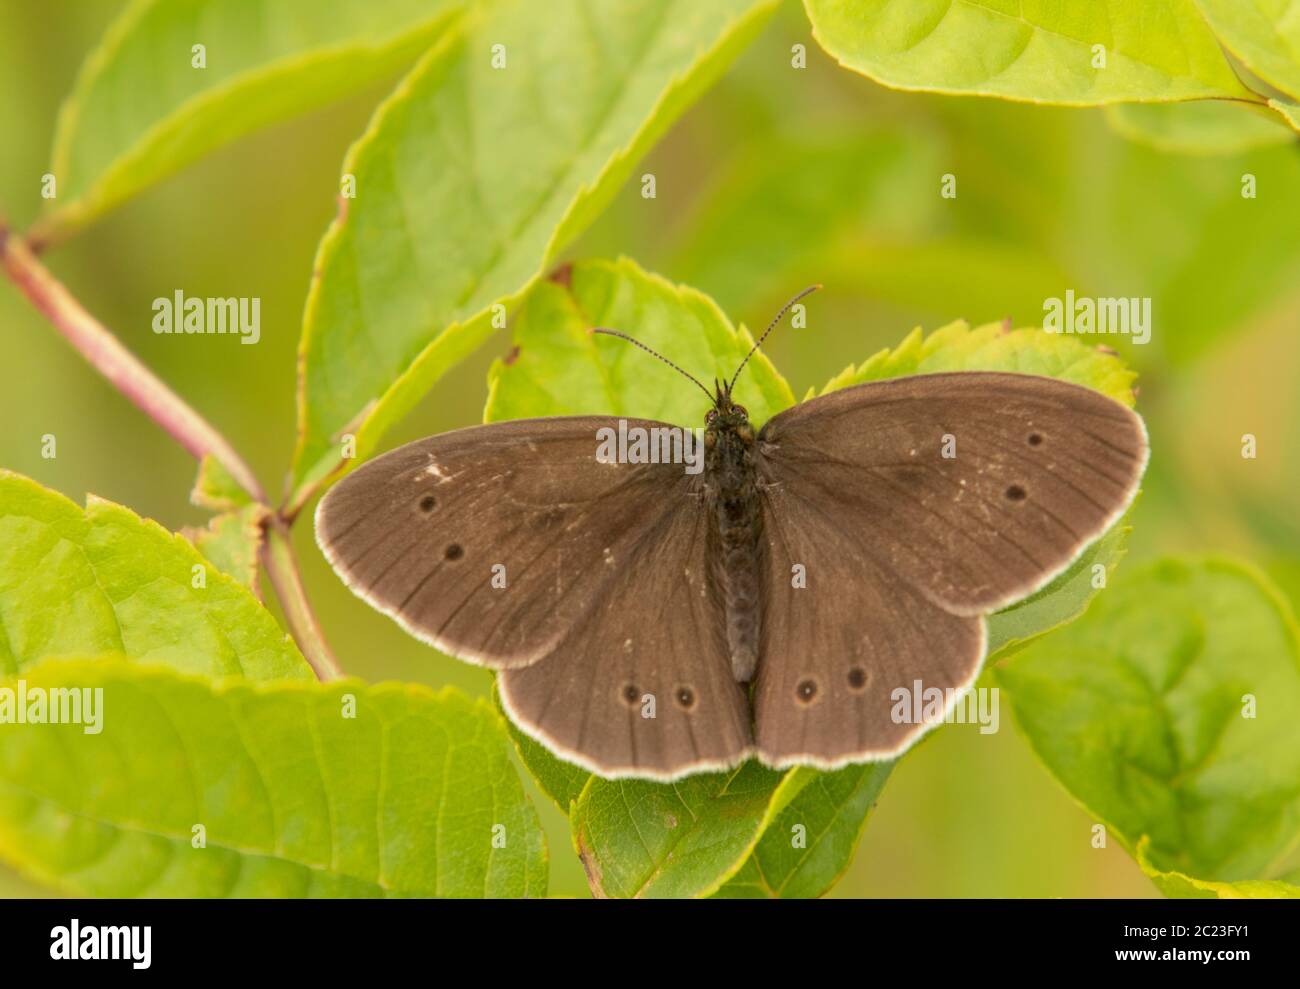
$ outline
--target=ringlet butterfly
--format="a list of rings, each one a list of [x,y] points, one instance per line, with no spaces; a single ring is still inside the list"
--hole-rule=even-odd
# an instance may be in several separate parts
[[[899,755],[939,719],[894,716],[900,698],[939,687],[950,706],[974,683],[986,652],[985,617],[1045,586],[1124,513],[1134,496],[1149,454],[1144,423],[1127,407],[1089,388],[1037,375],[974,371],[918,375],[852,386],[787,408],[756,431],[732,393],[741,370],[788,310],[815,285],[782,307],[729,381],[709,389],[669,360],[615,330],[695,382],[708,396],[702,472],[685,471],[681,462],[633,463],[598,455],[598,437],[620,427],[614,416],[576,416],[510,421],[461,429],[412,442],[362,465],[323,497],[316,514],[317,542],[349,588],[415,636],[450,654],[500,671],[499,698],[514,724],[561,757],[606,777],[672,778],[733,766],[752,756],[775,768],[804,763],[826,769]],[[675,428],[649,420],[622,420],[626,431]]]

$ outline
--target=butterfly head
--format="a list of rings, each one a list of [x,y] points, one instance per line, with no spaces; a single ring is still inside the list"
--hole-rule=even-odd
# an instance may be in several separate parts
[[[746,408],[732,399],[731,384],[715,380],[715,388],[712,408],[705,414],[706,432],[731,431],[729,432],[744,432],[750,429],[748,414]]]

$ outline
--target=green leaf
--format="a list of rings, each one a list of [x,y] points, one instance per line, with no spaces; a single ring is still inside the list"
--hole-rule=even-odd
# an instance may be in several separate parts
[[[1137,376],[1112,352],[1083,344],[1073,336],[1054,334],[1038,329],[1012,329],[1002,324],[988,324],[972,329],[963,321],[957,321],[926,335],[917,328],[895,348],[882,350],[857,366],[849,366],[822,389],[822,394],[853,384],[915,374],[973,370],[993,370],[1045,375],[1090,387],[1130,407],[1134,404],[1132,385]]]
[[[576,846],[595,896],[634,898],[706,896],[716,891],[745,860],[779,807],[773,800],[783,775],[751,761],[729,772],[697,775],[667,785],[628,780],[608,780],[593,776],[573,808],[571,818]]]
[[[1286,600],[1294,613],[1300,610],[1300,558],[1284,552],[1280,555],[1274,555],[1264,565],[1265,572]]]
[[[743,866],[713,895],[722,898],[809,898],[821,896],[836,883],[848,867],[870,812],[896,762],[884,762],[849,766],[829,773],[801,767],[786,774],[779,789],[789,787],[796,792],[774,816]]]
[[[1295,134],[1274,114],[1254,106],[1234,103],[1198,102],[1172,105],[1144,104],[1122,104],[1106,107],[1107,118],[1116,131],[1129,139],[1143,143],[1163,152],[1215,155],[1235,155],[1254,149],[1295,141]]]
[[[193,504],[218,512],[235,511],[253,503],[252,497],[217,459],[210,454],[203,454],[195,483],[189,498]]]
[[[1288,124],[1296,131],[1300,131],[1300,104],[1289,100],[1280,100],[1275,98],[1269,100],[1269,105],[1283,116]]]
[[[1184,562],[1168,560],[1116,579],[1078,622],[1024,651],[996,670],[997,683],[1011,696],[1017,720],[1040,758],[1063,785],[1132,851],[1145,836],[1153,868],[1215,882],[1265,879],[1300,838],[1300,721],[1300,647],[1291,611],[1261,575],[1228,561]]]
[[[341,466],[337,436],[353,432],[362,457],[385,428],[406,412],[450,366],[477,347],[492,330],[490,306],[519,294],[608,203],[640,158],[753,37],[775,7],[775,0],[646,0],[613,6],[588,0],[562,0],[545,4],[504,0],[473,25],[438,44],[382,107],[368,132],[349,153],[344,169],[357,177],[358,195],[321,241],[302,339],[295,505]],[[506,59],[504,68],[493,68],[494,47]]]
[[[312,671],[293,643],[244,585],[211,566],[186,539],[117,505],[90,495],[85,512],[66,498],[12,472],[0,471],[0,673],[19,673],[46,656],[120,652],[146,662],[209,675],[238,675],[253,679],[312,679]]]
[[[1289,0],[1194,0],[1205,18],[1226,47],[1252,71],[1262,79],[1293,97],[1300,98],[1300,22]]]
[[[1151,863],[1148,855],[1150,839],[1144,836],[1139,842],[1136,851],[1136,858],[1144,873],[1152,880],[1165,896],[1173,898],[1233,899],[1252,898],[1287,899],[1300,899],[1300,886],[1277,880],[1245,880],[1234,882],[1219,882],[1202,880],[1177,872],[1161,870]]]
[[[1068,569],[1046,586],[1027,598],[989,617],[987,623],[988,659],[996,659],[1022,648],[1030,641],[1082,615],[1095,594],[1105,587],[1126,553],[1126,542],[1132,527],[1127,524],[1131,511],[1084,551]]]
[[[391,0],[385,3],[250,1],[233,4],[216,0],[144,0],[129,5],[84,63],[74,89],[60,111],[51,167],[59,191],[54,210],[33,233],[42,241],[63,236],[218,147],[266,125],[326,103],[378,80],[413,60],[463,4],[458,0]],[[194,67],[192,45],[203,44],[206,67]]]
[[[522,303],[514,327],[515,347],[510,358],[496,361],[490,371],[486,421],[542,416],[589,413],[641,416],[691,426],[701,426],[709,401],[693,383],[622,340],[589,332],[596,326],[618,328],[664,354],[709,386],[715,376],[729,379],[754,343],[748,332],[734,330],[723,313],[706,295],[643,271],[629,260],[584,262],[562,269],[556,278],[540,282]],[[793,393],[761,351],[754,355],[737,387],[756,425],[794,402]]]
[[[989,96],[1033,102],[1088,106],[1127,101],[1164,101],[1217,98],[1255,98],[1237,79],[1191,0],[1098,0],[1080,5],[1032,1],[1013,5],[995,0],[916,0],[905,5],[882,0],[804,0],[817,42],[844,66],[893,88]],[[1105,47],[1105,67],[1094,67],[1097,44]]]
[[[748,763],[741,774],[709,774],[670,784],[590,777],[570,815],[576,842],[598,895],[821,895],[846,868],[867,813],[893,765],[869,764],[826,774],[807,768],[777,775]],[[749,333],[734,329],[709,298],[644,271],[628,260],[579,262],[536,284],[522,302],[513,325],[514,350],[491,368],[486,420],[587,413],[642,416],[688,425],[701,423],[705,400],[691,383],[624,341],[590,334],[592,325],[620,327],[701,378],[731,374],[749,346]],[[892,351],[884,351],[838,376],[826,389],[879,378],[941,370],[982,369],[1031,371],[1077,381],[1131,404],[1133,375],[1117,358],[1067,337],[1029,330],[1005,331],[999,324],[973,330],[959,322],[926,337],[918,330]],[[990,620],[991,643],[1008,649],[1080,614],[1093,593],[1093,567],[1100,563],[1109,575],[1122,553],[1124,528],[1118,525],[1047,589]],[[747,367],[736,388],[758,424],[793,403],[793,392],[760,351]],[[544,790],[566,811],[586,773],[515,734],[521,756]],[[699,821],[728,818],[709,861],[695,852],[703,839],[690,828],[678,831],[683,803]],[[807,850],[790,846],[790,827],[806,825]],[[741,792],[726,782],[734,776],[745,784]],[[755,787],[767,785],[766,802]]]
[[[258,579],[259,553],[264,536],[263,523],[268,513],[264,506],[250,505],[236,511],[214,516],[206,527],[201,529],[185,528],[182,533],[218,570],[233,577],[260,598]]]
[[[68,687],[101,692],[102,732],[88,735],[81,724],[0,724],[0,856],[38,880],[80,896],[212,897],[541,896],[546,892],[547,858],[540,825],[512,765],[499,719],[485,701],[471,701],[454,690],[341,681],[327,684],[212,682],[120,659],[50,661],[24,673],[26,692]],[[196,825],[203,827],[203,847],[196,847]]]

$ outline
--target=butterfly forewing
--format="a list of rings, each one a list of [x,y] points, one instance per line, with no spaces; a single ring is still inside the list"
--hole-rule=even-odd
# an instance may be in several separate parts
[[[855,386],[796,406],[772,418],[759,435],[764,479],[829,512],[847,528],[870,530],[872,545],[896,578],[906,580],[941,606],[960,615],[992,612],[1033,592],[1057,574],[1122,514],[1135,494],[1148,454],[1141,418],[1117,402],[1087,388],[1040,376],[985,371],[916,376]]]
[[[598,416],[514,421],[468,428],[413,442],[363,465],[326,494],[317,512],[317,537],[326,555],[353,590],[417,636],[455,656],[495,668],[522,667],[543,657],[590,613],[601,590],[633,546],[687,500],[693,480],[680,465],[602,463],[596,457],[598,430],[618,423]]]

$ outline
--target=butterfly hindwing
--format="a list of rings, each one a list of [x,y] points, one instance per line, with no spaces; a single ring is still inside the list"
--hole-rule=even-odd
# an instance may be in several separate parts
[[[746,690],[732,677],[721,607],[707,561],[708,518],[697,499],[663,515],[658,524],[627,549],[614,580],[604,584],[591,620],[582,622],[547,656],[527,668],[506,671],[499,679],[501,702],[516,724],[565,758],[608,777],[631,776],[670,779],[687,773],[732,767],[750,754],[751,716]]]
[[[769,765],[811,764],[827,769],[858,761],[887,758],[901,752],[928,727],[912,715],[911,703],[903,720],[894,717],[900,689],[910,698],[917,682],[954,698],[974,681],[984,654],[984,619],[952,615],[891,575],[887,563],[874,552],[870,528],[851,528],[783,484],[764,493],[768,572],[763,610],[759,668],[753,696],[757,753]]]

